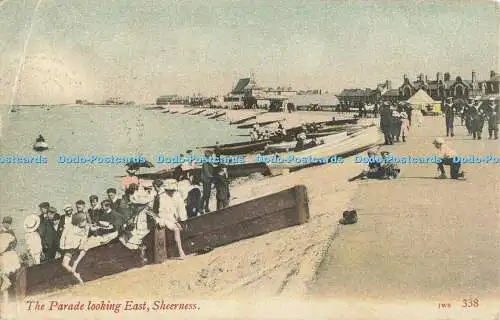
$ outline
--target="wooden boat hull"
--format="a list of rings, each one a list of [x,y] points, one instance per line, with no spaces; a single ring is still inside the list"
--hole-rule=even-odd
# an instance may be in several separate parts
[[[245,177],[251,174],[259,173],[266,176],[270,175],[271,173],[268,167],[265,163],[244,163],[242,164],[228,165],[228,175],[230,179]],[[172,169],[162,170],[155,172],[149,173],[137,174],[138,178],[146,180],[162,179],[162,180],[174,178],[174,168]],[[201,175],[201,168],[197,168],[189,171],[195,175]]]
[[[182,114],[187,114],[194,110],[195,109],[190,109],[190,110],[180,113]]]
[[[225,208],[221,210],[186,220],[181,223],[183,230],[181,234],[185,253],[190,254],[207,247],[215,248],[244,239],[257,236],[278,230],[306,223],[310,219],[306,186],[296,186],[286,190]],[[85,282],[94,280],[131,269],[141,267],[145,264],[140,257],[138,250],[131,250],[127,248],[117,239],[109,243],[89,250],[79,265],[79,272]],[[60,265],[62,260],[58,259],[29,267],[22,267],[12,278],[12,284],[11,291],[19,301],[26,297],[69,287],[76,284],[76,279]],[[168,229],[152,229],[144,240],[147,248],[146,255],[149,263],[163,263],[167,258],[178,256],[173,234]]]
[[[236,146],[223,148],[219,148],[219,154],[224,155],[241,155],[253,153],[259,151],[264,150],[265,146],[269,144],[270,140],[259,140],[261,141],[256,141],[250,144],[240,146]]]
[[[274,144],[266,146],[265,151],[267,153],[285,152],[292,151],[295,147],[297,143],[297,141],[293,141],[289,142],[285,142],[277,144]],[[348,136],[346,131],[335,134],[326,136],[322,139],[324,143],[328,143],[337,142],[347,138]],[[306,144],[312,140],[308,139],[310,140],[306,140]]]
[[[253,123],[249,124],[245,124],[237,126],[237,128],[242,129],[248,129],[253,127],[256,123]],[[262,126],[268,125],[274,123],[275,123],[283,120],[274,120],[270,121],[258,122],[259,125]]]
[[[297,186],[278,193],[225,208],[215,212],[203,215],[181,222],[184,232],[182,233],[183,249],[187,255],[208,247],[215,248],[241,240],[257,236],[277,230],[289,227],[306,223],[310,217],[309,212],[307,191],[305,186]],[[171,231],[167,231],[167,257],[178,257],[178,251]]]
[[[146,110],[162,110],[165,108],[161,106],[157,106],[155,107],[148,107],[144,109]]]
[[[251,117],[244,118],[236,121],[230,122],[230,125],[241,124],[247,121],[252,120],[257,118],[257,116],[249,116]]]
[[[226,115],[225,111],[224,113],[217,114],[213,116],[209,117],[209,119],[216,119],[221,117],[225,115]]]
[[[191,113],[191,115],[198,115],[205,111],[206,110],[202,110],[194,113]]]
[[[348,138],[338,142],[334,142],[317,146],[306,150],[294,153],[294,157],[296,158],[306,159],[310,157],[323,161],[334,156],[342,156],[351,155],[355,151],[357,153],[379,144],[383,141],[383,137],[377,127],[373,126],[350,135]],[[276,161],[268,164],[271,171],[278,169],[290,169],[290,168],[324,164],[323,162],[316,161],[316,163],[311,163],[312,161],[308,163],[294,161],[286,162],[280,162]],[[281,158],[288,158],[288,154],[281,154]]]

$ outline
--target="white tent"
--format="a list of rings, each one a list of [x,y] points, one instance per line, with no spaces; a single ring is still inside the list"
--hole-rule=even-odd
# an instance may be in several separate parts
[[[438,101],[433,100],[424,90],[421,89],[418,91],[409,99],[406,101],[410,104],[415,108],[422,109],[429,105],[433,107],[434,111],[439,112],[440,110],[440,102]]]

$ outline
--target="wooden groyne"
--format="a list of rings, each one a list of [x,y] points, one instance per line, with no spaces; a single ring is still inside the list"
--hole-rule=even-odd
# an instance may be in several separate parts
[[[309,220],[309,212],[307,192],[305,186],[296,186],[286,190],[242,203],[211,213],[200,216],[181,222],[184,230],[181,234],[184,248],[186,254],[195,253],[207,247],[214,248],[281,229],[305,223]],[[145,265],[165,262],[169,258],[178,256],[177,250],[173,235],[169,230],[156,228],[144,240],[147,247],[146,255],[148,259],[144,261],[137,250],[131,250],[125,247],[120,241],[116,239],[109,243],[89,250],[77,269],[86,282],[135,268],[139,268]],[[23,267],[11,277],[12,285],[10,293],[18,299],[33,295],[71,287],[77,283],[73,276],[61,267],[61,258],[29,267]]]

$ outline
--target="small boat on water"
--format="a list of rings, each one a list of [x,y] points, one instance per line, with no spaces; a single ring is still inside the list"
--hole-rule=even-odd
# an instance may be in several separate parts
[[[252,128],[255,124],[259,124],[259,126],[263,126],[278,122],[285,120],[283,119],[279,119],[277,120],[273,120],[261,122],[257,122],[248,124],[245,124],[237,126],[238,129],[247,129]]]
[[[44,151],[49,149],[48,144],[44,141],[37,141],[39,142],[35,142],[33,146],[33,150],[38,151]]]

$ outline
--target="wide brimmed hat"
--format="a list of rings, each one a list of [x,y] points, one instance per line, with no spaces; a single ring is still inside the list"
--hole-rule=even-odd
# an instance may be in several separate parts
[[[392,114],[393,117],[399,117],[400,115],[400,113],[396,111],[393,111]]]
[[[177,185],[177,181],[174,179],[167,179],[164,184],[164,189],[168,191],[176,191],[178,186]]]
[[[63,211],[66,211],[70,209],[73,209],[73,206],[69,204],[68,204],[64,206]]]
[[[433,144],[444,144],[444,139],[440,137],[439,137],[435,139],[434,138]]]
[[[37,230],[40,224],[40,218],[38,215],[34,214],[27,216],[24,221],[24,230],[27,232],[33,232]]]
[[[39,204],[39,208],[47,208],[47,210],[50,206],[49,202],[43,202]]]

